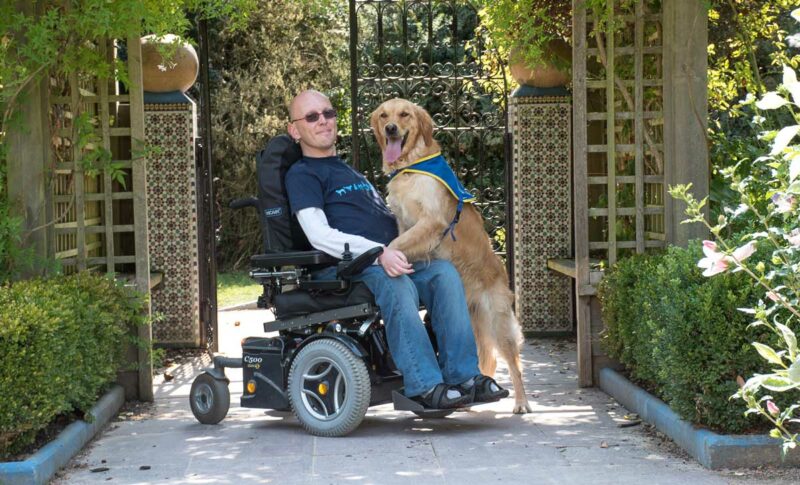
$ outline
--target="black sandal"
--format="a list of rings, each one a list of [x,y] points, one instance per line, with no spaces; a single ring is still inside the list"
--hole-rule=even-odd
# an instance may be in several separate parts
[[[493,378],[483,375],[479,375],[474,378],[474,384],[472,388],[474,402],[486,403],[499,401],[499,400],[509,396],[509,391],[501,387]],[[496,391],[492,390],[492,383],[499,389]]]
[[[452,386],[442,383],[435,385],[432,391],[428,393],[425,397],[421,396],[417,396],[410,398],[430,409],[449,409],[463,407],[471,402],[471,394],[466,392],[457,386]],[[448,398],[446,392],[451,389],[456,389],[459,393],[459,397],[454,399]]]

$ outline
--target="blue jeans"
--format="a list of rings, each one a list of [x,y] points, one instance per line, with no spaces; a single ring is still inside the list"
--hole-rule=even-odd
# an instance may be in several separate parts
[[[459,384],[479,374],[477,351],[462,283],[459,274],[450,262],[443,260],[434,261],[413,263],[414,273],[392,278],[381,267],[374,264],[355,277],[355,281],[363,281],[372,292],[381,311],[390,350],[394,361],[404,378],[405,394],[410,397],[419,395],[442,382],[451,385]],[[424,304],[430,315],[439,350],[438,362],[429,337],[419,316],[419,302]],[[335,268],[331,267],[314,274],[315,279],[326,279],[335,277]]]

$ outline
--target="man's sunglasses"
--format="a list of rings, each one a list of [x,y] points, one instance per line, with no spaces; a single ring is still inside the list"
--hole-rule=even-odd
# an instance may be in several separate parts
[[[307,114],[301,118],[290,120],[293,122],[304,120],[308,123],[314,123],[318,121],[321,114],[325,119],[331,120],[330,119],[336,118],[337,114],[336,109],[331,108],[323,110],[322,112],[315,112]]]

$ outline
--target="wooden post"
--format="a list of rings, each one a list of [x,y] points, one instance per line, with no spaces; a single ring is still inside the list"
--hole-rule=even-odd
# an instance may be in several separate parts
[[[581,387],[592,386],[592,352],[590,320],[590,297],[581,290],[590,284],[588,226],[588,184],[587,165],[588,161],[586,113],[587,103],[586,80],[586,8],[583,0],[573,0],[573,158],[574,223],[576,279],[576,302],[578,381]]]
[[[145,134],[144,121],[144,100],[142,78],[141,44],[138,36],[132,36],[127,39],[129,76],[132,172],[132,184],[134,209],[136,284],[138,291],[147,294],[150,290],[150,270],[148,245],[146,173],[147,164],[143,154]],[[153,401],[154,397],[152,386],[152,356],[149,350],[152,343],[152,329],[150,323],[139,327],[139,338],[148,348],[138,350],[139,376],[139,399],[143,401]],[[146,312],[150,313],[149,301]]]
[[[38,257],[47,257],[50,250],[48,232],[52,227],[31,232],[34,228],[43,227],[49,219],[49,194],[45,192],[47,163],[50,156],[50,140],[48,112],[48,90],[47,77],[44,73],[41,80],[31,83],[18,99],[17,105],[21,115],[18,123],[9,126],[6,140],[9,146],[6,185],[10,206],[11,214],[22,217],[23,221],[24,242],[27,247],[33,248]],[[31,2],[17,2],[17,9],[29,14],[36,10],[37,6]]]
[[[669,185],[692,183],[695,197],[701,199],[709,194],[709,178],[708,151],[706,138],[707,122],[707,13],[703,3],[696,0],[671,0],[663,3],[664,13],[664,127],[665,181]],[[665,228],[667,242],[684,246],[690,239],[701,238],[707,235],[706,229],[700,224],[680,224],[685,218],[685,204],[668,196],[665,199]]]
[[[7,174],[7,187],[11,213],[23,217],[24,244],[28,247],[32,247],[38,256],[46,257],[49,250],[46,230],[42,227],[47,223],[47,197],[45,193],[46,163],[48,159],[50,143],[47,116],[47,91],[46,80],[34,83],[23,93],[19,107],[21,114],[19,124],[10,127],[7,140],[9,146]],[[42,228],[34,232],[29,232],[35,228]]]

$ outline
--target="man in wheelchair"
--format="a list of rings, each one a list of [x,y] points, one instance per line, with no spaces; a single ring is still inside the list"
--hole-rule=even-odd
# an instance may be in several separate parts
[[[495,401],[509,394],[479,372],[476,346],[460,277],[450,262],[439,260],[410,264],[402,252],[386,247],[398,234],[396,219],[367,179],[336,156],[336,113],[327,97],[313,89],[299,93],[291,103],[289,133],[302,149],[303,158],[292,166],[286,176],[286,188],[292,210],[313,247],[336,257],[347,242],[354,254],[360,254],[378,246],[385,247],[376,264],[367,268],[354,278],[368,286],[382,312],[392,357],[404,377],[406,396],[415,398],[428,407],[443,409],[457,407],[476,400],[483,402]],[[428,309],[439,349],[438,360],[418,313],[419,302]],[[475,393],[471,392],[476,377],[482,382]],[[332,276],[332,268],[322,272],[321,277]]]
[[[443,417],[459,407],[498,400],[510,394],[492,379],[479,373],[476,347],[461,278],[450,262],[439,260],[409,263],[401,252],[385,247],[397,234],[396,220],[368,180],[336,156],[336,113],[327,97],[310,89],[295,96],[290,106],[289,136],[275,137],[258,156],[259,198],[239,199],[230,205],[235,208],[251,206],[259,209],[266,254],[251,257],[251,276],[261,281],[265,289],[258,306],[273,309],[277,320],[263,324],[266,332],[278,331],[278,337],[251,337],[244,340],[242,358],[214,357],[214,365],[194,380],[189,401],[195,417],[204,424],[215,424],[223,420],[231,403],[225,367],[243,367],[242,406],[292,411],[306,430],[319,436],[342,436],[356,429],[369,406],[392,401],[396,409],[408,410],[424,417]],[[427,309],[426,326],[419,317],[420,302]],[[287,214],[289,207],[303,231]],[[308,243],[318,251],[307,251]]]

